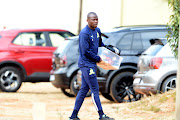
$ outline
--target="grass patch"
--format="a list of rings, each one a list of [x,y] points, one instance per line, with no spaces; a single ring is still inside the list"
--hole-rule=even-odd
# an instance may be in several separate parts
[[[175,106],[176,92],[176,90],[172,90],[167,92],[166,93],[153,95],[152,93],[151,96],[144,96],[141,100],[134,102],[130,103],[128,107],[130,108],[128,109],[134,109],[142,111],[151,111],[157,113],[155,112],[164,111],[168,111],[168,108],[171,107]]]
[[[150,106],[149,112],[150,111],[157,112],[161,111],[159,110],[161,109],[155,106]]]
[[[162,103],[168,100],[168,96],[165,94],[164,94],[159,98],[159,102]]]

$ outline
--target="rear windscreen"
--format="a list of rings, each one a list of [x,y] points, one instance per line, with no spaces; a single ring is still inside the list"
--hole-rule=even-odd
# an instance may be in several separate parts
[[[59,47],[55,50],[55,53],[62,53],[68,45],[70,42],[70,40],[66,40],[64,41],[63,41]]]
[[[144,55],[155,56],[163,46],[164,45],[151,45],[148,49],[143,52],[142,55]]]
[[[159,51],[156,55],[156,56],[163,57],[174,57],[173,52],[171,49],[169,44],[167,44],[160,50]]]

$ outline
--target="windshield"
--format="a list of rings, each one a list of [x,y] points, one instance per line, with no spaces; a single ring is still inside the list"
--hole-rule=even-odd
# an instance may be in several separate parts
[[[107,41],[106,40],[114,33],[110,32],[105,32],[107,33],[102,33],[101,36],[103,43]]]
[[[104,44],[109,45],[117,46],[116,45],[117,43],[121,38],[124,33],[125,32],[113,32],[115,33],[110,33],[112,34],[108,37],[110,38],[107,38],[104,42]]]
[[[71,37],[76,35],[72,34],[74,33],[68,32],[62,32],[61,35],[65,38]]]

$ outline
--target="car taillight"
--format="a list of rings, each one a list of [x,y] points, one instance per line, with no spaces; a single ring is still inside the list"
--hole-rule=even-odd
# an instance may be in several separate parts
[[[163,59],[164,58],[160,58],[159,57],[155,58],[152,58],[149,64],[150,68],[153,69],[159,69],[162,63]]]
[[[55,55],[53,54],[52,58],[52,62],[56,61],[55,60]]]
[[[60,66],[62,67],[66,66],[67,62],[67,57],[66,56],[62,56],[64,57],[60,58]]]
[[[53,53],[52,60],[52,67],[54,71],[56,68],[55,59],[55,55]]]

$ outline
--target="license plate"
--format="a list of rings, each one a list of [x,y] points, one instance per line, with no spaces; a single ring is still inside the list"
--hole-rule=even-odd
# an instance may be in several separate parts
[[[133,83],[137,84],[140,83],[141,79],[142,78],[135,78],[133,82]]]
[[[55,80],[55,76],[54,75],[50,75],[50,81],[54,81]]]

